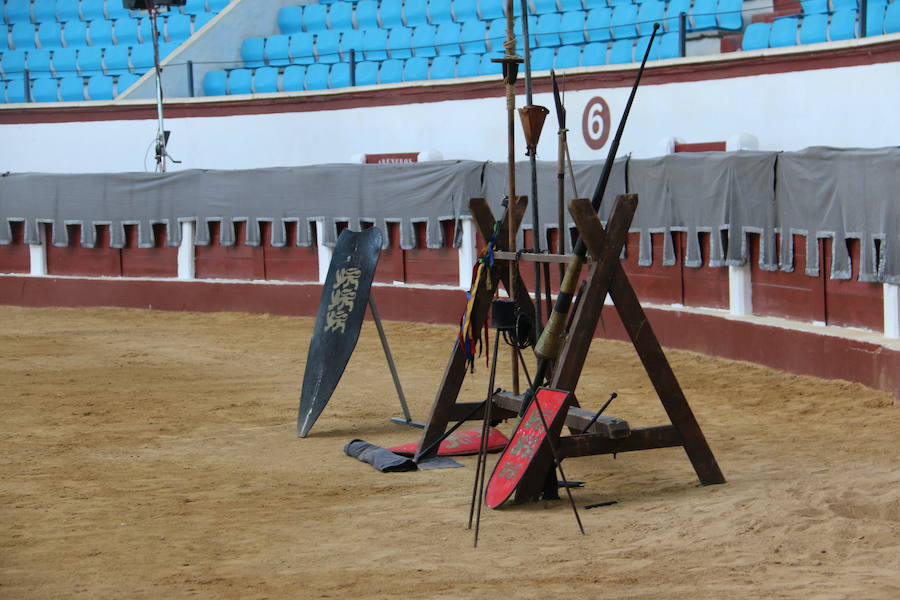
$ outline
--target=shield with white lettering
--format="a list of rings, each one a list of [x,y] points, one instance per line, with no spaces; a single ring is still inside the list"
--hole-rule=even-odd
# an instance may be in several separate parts
[[[368,303],[372,282],[382,246],[382,234],[379,229],[372,227],[359,232],[343,230],[337,240],[323,289],[308,353],[297,420],[297,435],[305,438],[324,409],[339,382],[358,340]]]
[[[548,388],[539,388],[534,399],[516,429],[509,443],[501,455],[491,475],[485,495],[485,503],[491,508],[497,508],[510,497],[518,485],[528,474],[534,458],[546,441],[548,430],[554,437],[558,438],[565,420],[571,396],[570,392]]]

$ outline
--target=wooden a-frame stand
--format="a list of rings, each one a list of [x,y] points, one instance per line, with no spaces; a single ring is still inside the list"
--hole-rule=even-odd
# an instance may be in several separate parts
[[[594,260],[590,266],[566,340],[550,379],[549,387],[574,392],[608,293],[609,294],[671,423],[667,425],[633,428],[623,421],[612,417],[602,417],[585,433],[581,433],[590,421],[592,414],[574,404],[565,421],[573,435],[563,436],[554,441],[560,458],[625,452],[677,446],[683,447],[702,485],[725,483],[725,479],[632,287],[620,263],[619,259],[637,203],[637,195],[618,196],[606,230],[588,200],[571,200],[569,208],[581,236]],[[457,366],[452,356],[426,426],[421,448],[425,448],[442,434],[450,420],[458,420],[471,409],[472,404],[457,403],[456,399],[465,373],[464,362]],[[515,502],[533,501],[540,498],[554,461],[547,443],[538,450],[530,469],[518,486]],[[502,391],[493,396],[497,418],[517,416],[525,397]],[[493,217],[483,200],[475,199],[469,205],[482,235],[489,234],[493,225]],[[475,290],[485,296],[483,319],[490,301],[487,291]]]

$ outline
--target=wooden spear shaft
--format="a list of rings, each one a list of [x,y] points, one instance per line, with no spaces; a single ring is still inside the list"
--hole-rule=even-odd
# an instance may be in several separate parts
[[[505,75],[507,111],[508,155],[508,236],[508,251],[515,253],[517,249],[516,244],[516,231],[514,226],[512,209],[516,196],[515,154],[515,75],[517,66],[511,60],[515,54],[516,43],[514,29],[514,0],[507,0],[506,4],[507,12],[507,23],[505,47]],[[515,272],[516,266],[514,261],[508,261],[509,288],[508,293],[511,300],[515,300]],[[518,364],[513,354],[511,376],[514,393],[518,393],[519,387],[519,381]]]

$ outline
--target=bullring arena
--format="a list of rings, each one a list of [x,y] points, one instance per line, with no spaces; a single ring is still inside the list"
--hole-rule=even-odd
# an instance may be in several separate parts
[[[516,108],[531,103],[550,109],[531,164],[518,118],[510,147],[505,84],[490,59],[507,56],[495,22],[520,2],[320,2],[253,0],[187,2],[156,14],[163,100],[157,103],[155,66],[141,66],[151,40],[147,9],[128,11],[117,2],[5,1],[7,35],[0,59],[0,371],[0,598],[544,598],[556,595],[639,598],[895,598],[900,596],[900,177],[900,41],[895,3],[695,2],[644,4],[528,0],[528,60],[513,87]],[[548,425],[571,487],[557,499],[527,497],[523,490],[554,468],[528,462],[516,496],[495,510],[481,504],[477,548],[468,524],[480,456],[453,456],[454,466],[385,473],[344,454],[349,441],[360,438],[382,448],[433,441],[479,402],[490,400],[499,431],[515,441],[516,409],[541,363],[530,346],[515,369],[509,344],[496,342],[487,309],[493,297],[513,295],[518,320],[537,302],[542,323],[565,292],[561,274],[584,239],[589,253],[560,353],[547,362],[547,382],[578,396],[565,427]],[[388,361],[370,305],[345,371],[307,437],[298,437],[303,380],[338,365],[337,350],[310,355],[313,338],[322,339],[321,306],[332,311],[342,242],[374,228],[380,231],[371,291],[391,351]],[[470,372],[464,361],[460,322],[480,314],[470,334],[483,338]],[[509,207],[522,226],[512,240],[490,233]],[[426,428],[406,426],[388,362],[394,364],[410,414]],[[553,66],[569,121],[560,126],[549,68]],[[516,203],[509,203],[507,149],[514,150]],[[614,392],[617,396],[595,426],[576,431]],[[511,446],[486,456],[487,476],[508,457]],[[585,201],[608,173],[597,216]],[[632,88],[638,91],[623,136],[616,134]],[[534,271],[533,248],[556,262]],[[482,408],[461,429],[480,432]],[[560,165],[565,215],[557,213]],[[572,162],[557,162],[566,141]]]

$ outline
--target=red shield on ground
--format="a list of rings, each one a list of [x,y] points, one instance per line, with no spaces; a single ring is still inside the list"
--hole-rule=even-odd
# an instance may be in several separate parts
[[[558,436],[565,418],[571,393],[547,388],[540,388],[517,428],[494,469],[487,487],[485,502],[491,508],[496,508],[509,498],[528,471],[535,455],[546,441],[547,429],[554,435]]]
[[[439,444],[438,456],[455,456],[476,454],[480,451],[481,437],[481,430],[466,430],[454,432]],[[487,451],[492,452],[499,451],[505,447],[509,439],[503,433],[491,427],[489,430]],[[389,448],[391,452],[406,456],[414,456],[418,449],[418,443],[414,442]]]

